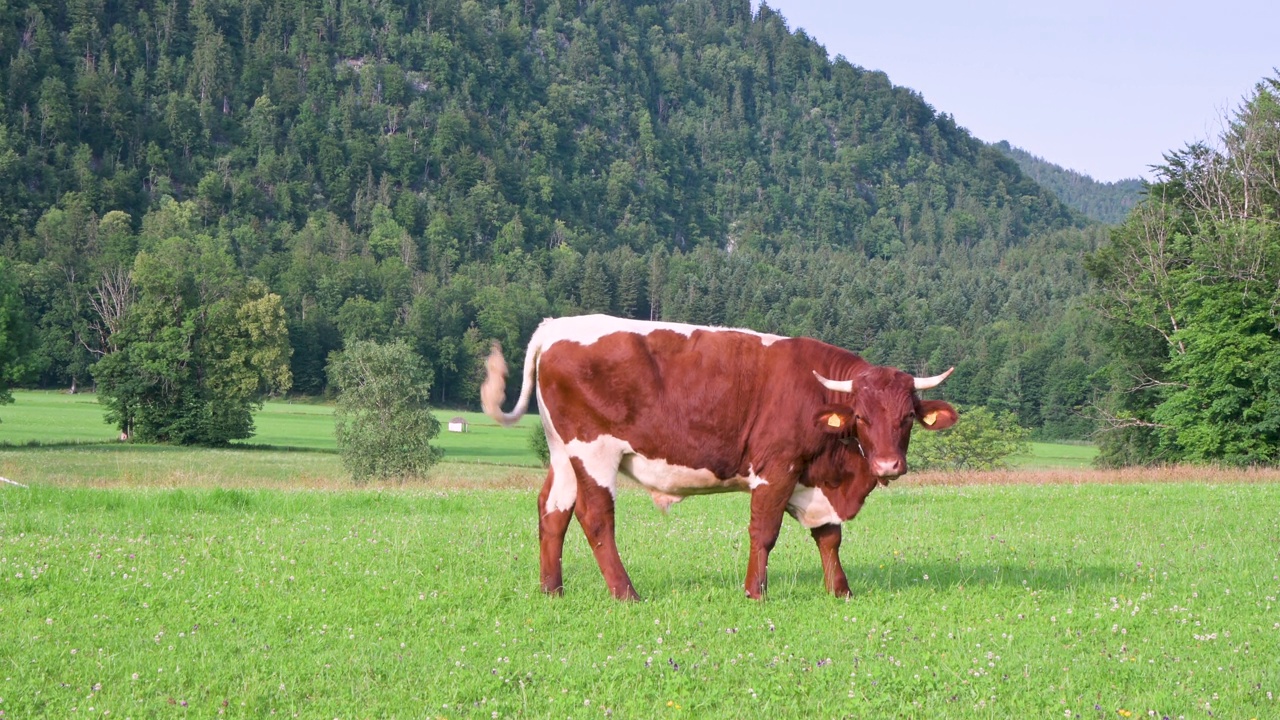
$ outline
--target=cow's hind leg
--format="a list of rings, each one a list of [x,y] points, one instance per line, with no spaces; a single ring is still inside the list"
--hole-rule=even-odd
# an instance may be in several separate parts
[[[828,591],[839,597],[845,597],[850,595],[850,591],[846,576],[839,558],[839,551],[842,535],[841,524],[826,524],[811,529],[812,535],[819,549],[824,575],[825,586]]]
[[[615,537],[615,502],[612,490],[613,483],[616,479],[616,466],[609,478],[601,478],[605,484],[600,483],[585,467],[582,459],[575,457],[573,463],[578,479],[578,500],[575,506],[575,513],[582,527],[608,587],[614,597],[623,600],[639,600],[638,596],[620,558]],[[596,473],[605,474],[609,472],[606,467],[593,468]]]
[[[563,594],[562,558],[565,535],[569,524],[573,516],[574,498],[566,499],[562,488],[556,488],[556,472],[554,468],[549,471],[538,501],[539,515],[540,571],[542,589],[545,593],[558,595]],[[566,501],[569,503],[567,508],[561,507]]]

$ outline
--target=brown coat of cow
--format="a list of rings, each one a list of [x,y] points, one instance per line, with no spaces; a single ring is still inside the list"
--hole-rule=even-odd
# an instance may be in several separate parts
[[[826,588],[837,594],[849,594],[848,584],[839,561],[840,523],[855,516],[877,481],[884,484],[906,471],[906,453],[913,422],[929,430],[950,427],[958,417],[948,403],[919,399],[916,389],[937,385],[946,375],[920,380],[896,369],[872,365],[854,353],[812,339],[783,337],[742,330],[635,321],[596,315],[545,320],[532,337],[526,356],[520,400],[510,414],[499,408],[505,392],[506,363],[495,345],[481,395],[485,413],[509,426],[525,413],[532,393],[537,393],[551,458],[550,469],[539,498],[541,581],[545,592],[562,592],[562,544],[571,516],[578,517],[612,594],[621,599],[638,598],[619,556],[614,537],[614,500],[619,472],[639,481],[662,508],[690,495],[746,490],[751,493],[750,545],[745,594],[758,599],[765,593],[767,560],[787,511],[810,529],[821,552]]]

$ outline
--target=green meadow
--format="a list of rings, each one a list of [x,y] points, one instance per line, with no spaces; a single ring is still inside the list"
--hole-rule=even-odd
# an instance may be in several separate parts
[[[953,486],[898,484],[874,492],[860,517],[845,526],[844,559],[854,597],[836,599],[823,592],[820,562],[809,535],[789,519],[771,559],[769,597],[761,604],[743,599],[748,496],[693,497],[663,514],[641,491],[625,488],[618,497],[619,546],[643,601],[626,605],[610,599],[582,533],[572,528],[565,549],[566,596],[548,599],[537,590],[536,486],[540,478],[523,429],[503,430],[474,416],[469,434],[440,434],[447,458],[428,480],[352,489],[332,448],[330,408],[322,405],[271,402],[258,417],[259,435],[243,446],[213,450],[139,446],[115,441],[92,397],[20,392],[0,413],[0,474],[29,486],[0,485],[0,717],[651,718],[905,717],[1280,718],[1280,483],[1273,474],[1181,470],[1177,482],[1070,468],[1061,459],[1087,456],[1080,446],[1032,446],[1039,460],[1002,477],[1069,477],[1054,484],[990,484],[980,475]]]
[[[855,597],[845,601],[824,594],[818,557],[807,534],[789,521],[772,558],[768,601],[748,602],[739,590],[746,559],[746,496],[691,499],[664,516],[638,491],[619,495],[620,547],[644,602],[622,605],[609,598],[581,533],[571,532],[566,549],[566,596],[550,599],[537,592],[537,542],[531,493],[523,490],[297,492],[276,490],[64,488],[50,485],[0,491],[0,709],[9,717],[297,716],[302,717],[1129,717],[1276,717],[1280,712],[1280,582],[1276,546],[1280,520],[1280,484],[1090,485],[897,488],[875,493],[860,518],[847,525],[844,558]]]
[[[1027,469],[1070,468],[1090,468],[1097,453],[1096,446],[1080,443],[1031,442],[1029,453],[1012,457],[1009,463],[1011,467]]]
[[[15,404],[0,407],[0,448],[30,444],[57,445],[116,443],[118,432],[106,423],[95,395],[87,393],[72,395],[56,392],[14,391]],[[538,423],[536,416],[527,416],[520,421],[519,429],[501,428],[479,412],[437,411],[442,429],[435,443],[445,450],[445,459],[452,463],[481,463],[533,468],[539,463],[528,444],[528,435]],[[235,446],[331,452],[336,451],[332,404],[304,401],[270,401],[255,416],[255,436]],[[1010,459],[1013,467],[1033,469],[1089,467],[1097,451],[1091,445],[1035,442],[1029,453]],[[457,415],[469,421],[467,433],[449,433],[444,426]]]
[[[70,394],[46,391],[14,391],[15,403],[0,407],[0,448],[30,445],[57,446],[68,445],[119,444],[117,431],[104,420],[102,407],[92,393]],[[526,416],[516,428],[502,428],[479,412],[440,411],[436,414],[441,423],[441,431],[434,443],[445,450],[445,458],[451,462],[496,464],[519,467],[537,468],[540,464],[528,443],[529,433],[539,424],[536,416]],[[255,416],[255,436],[232,447],[335,453],[333,405],[304,401],[269,401]],[[468,431],[464,433],[447,432],[446,424],[457,415],[469,420]],[[163,453],[166,449],[148,449]]]

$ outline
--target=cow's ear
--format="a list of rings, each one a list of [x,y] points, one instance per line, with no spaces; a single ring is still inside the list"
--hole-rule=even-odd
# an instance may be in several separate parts
[[[958,419],[958,413],[950,404],[940,400],[923,400],[919,402],[918,421],[927,430],[940,430],[948,428],[955,424]]]
[[[823,406],[815,416],[814,422],[822,432],[834,435],[845,435],[853,432],[854,412],[850,406],[832,404]]]

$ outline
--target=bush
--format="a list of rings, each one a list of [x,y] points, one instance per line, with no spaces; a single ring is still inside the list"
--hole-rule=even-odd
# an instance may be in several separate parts
[[[1029,451],[1028,439],[1030,431],[1018,425],[1015,414],[1007,412],[994,413],[983,406],[960,410],[960,419],[951,429],[935,432],[914,432],[909,450],[909,466],[915,469],[962,469],[985,470],[1005,467],[1008,456]]]
[[[439,433],[440,426],[427,405],[432,379],[431,371],[403,341],[383,345],[373,341],[359,341],[350,344],[345,351],[331,355],[327,372],[331,383],[337,387],[336,436],[343,463],[356,482],[392,477],[421,477],[443,454],[428,442]]]
[[[532,429],[529,438],[529,446],[538,458],[543,467],[549,467],[549,446],[543,426],[539,424]]]

